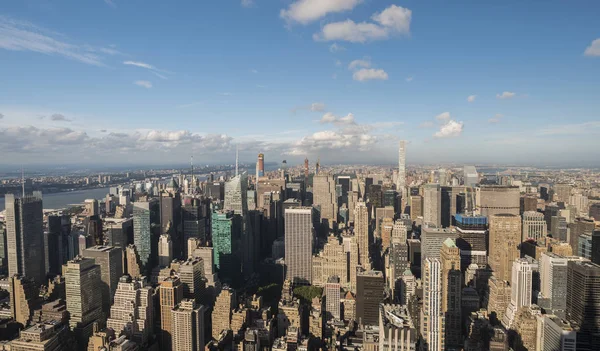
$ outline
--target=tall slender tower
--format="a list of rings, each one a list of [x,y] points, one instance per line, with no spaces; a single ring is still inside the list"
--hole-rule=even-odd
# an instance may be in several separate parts
[[[405,140],[401,140],[399,143],[399,164],[398,177],[396,186],[398,191],[402,193],[403,199],[405,198],[406,174],[405,169],[406,163],[405,165],[406,159]]]
[[[427,257],[425,261],[424,266],[423,297],[424,301],[420,316],[421,322],[421,333],[426,344],[426,349],[433,351],[441,351],[445,349],[444,342],[445,327],[444,318],[442,311],[442,280],[441,263],[439,259]]]
[[[357,239],[358,247],[358,252],[359,262],[365,269],[370,270],[369,242],[369,215],[367,205],[363,202],[359,202],[356,206],[354,210],[355,224],[354,232]]]
[[[305,158],[304,165],[304,170],[305,180],[307,180],[309,175],[309,162],[308,158]]]
[[[264,176],[264,155],[263,153],[259,153],[258,156],[258,158],[256,170],[257,174],[256,173],[257,179]]]
[[[312,259],[313,237],[313,209],[309,207],[286,208],[285,215],[285,261],[287,268],[287,279],[295,284],[308,285],[312,284]]]

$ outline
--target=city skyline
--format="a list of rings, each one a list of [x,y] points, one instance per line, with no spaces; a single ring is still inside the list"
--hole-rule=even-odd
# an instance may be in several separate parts
[[[186,3],[176,7],[163,4],[144,4],[144,16],[138,17],[139,3],[101,0],[83,3],[15,2],[0,5],[0,53],[4,63],[0,69],[4,84],[0,89],[0,142],[7,164],[79,163],[132,164],[155,164],[167,154],[173,163],[186,163],[192,153],[197,163],[232,163],[238,145],[242,162],[251,162],[259,152],[265,152],[265,162],[285,160],[299,165],[306,156],[313,162],[396,164],[398,140],[407,140],[407,164],[443,162],[594,166],[599,156],[597,103],[600,56],[600,26],[595,19],[597,4],[564,4],[557,1],[546,2],[543,12],[532,11],[532,5],[513,2],[501,5],[426,5],[413,2],[343,0],[334,2],[305,0],[282,2],[253,1],[208,3]]]

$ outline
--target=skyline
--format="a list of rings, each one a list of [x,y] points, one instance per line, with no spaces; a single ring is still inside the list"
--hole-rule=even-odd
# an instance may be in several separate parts
[[[600,70],[600,25],[593,17],[600,4],[547,2],[543,11],[532,11],[533,5],[511,1],[501,4],[420,4],[416,1],[309,0],[274,2],[248,0],[201,4],[189,2],[178,6],[163,4],[137,2],[99,0],[85,3],[70,0],[56,5],[44,0],[0,4],[0,77],[0,147],[4,150],[3,163],[11,165],[70,164],[150,165],[168,162],[185,164],[191,154],[198,164],[232,164],[239,144],[241,162],[253,162],[261,151],[269,162],[301,163],[305,157],[327,163],[396,164],[398,140],[407,139],[407,164],[462,163],[598,166],[600,155],[598,103]]]

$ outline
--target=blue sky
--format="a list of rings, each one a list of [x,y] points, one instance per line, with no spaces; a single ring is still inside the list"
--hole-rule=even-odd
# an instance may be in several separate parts
[[[60,1],[28,0],[0,2],[0,145],[5,163],[174,163],[186,161],[191,153],[200,162],[231,162],[238,144],[242,160],[253,161],[258,152],[265,152],[267,161],[319,159],[326,163],[343,162],[393,163],[397,158],[397,140],[408,139],[407,162],[454,162],[597,165],[600,157],[600,4],[596,1],[505,1],[496,3],[477,1],[302,0],[161,1],[121,0]]]

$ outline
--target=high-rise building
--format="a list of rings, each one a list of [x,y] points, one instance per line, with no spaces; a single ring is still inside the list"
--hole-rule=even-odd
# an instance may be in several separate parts
[[[550,233],[554,239],[565,241],[567,240],[568,231],[567,220],[565,217],[559,216],[552,216],[551,218]],[[577,243],[577,240],[571,242]]]
[[[540,329],[541,339],[539,345],[539,349],[545,351],[547,350],[576,351],[576,342],[577,334],[570,324],[563,319],[555,315],[550,314],[546,314],[539,317],[541,324]]]
[[[193,253],[193,257],[198,257],[202,259],[204,266],[204,277],[207,280],[206,285],[209,286],[214,286],[218,282],[218,278],[214,270],[214,248],[207,246],[200,246],[195,249]]]
[[[445,228],[444,229],[435,227],[427,227],[423,226],[421,230],[421,267],[423,267],[425,263],[425,258],[440,258],[440,253],[444,242],[449,238],[453,240],[457,238],[457,233],[453,230]]]
[[[169,234],[163,234],[159,237],[158,246],[158,259],[160,267],[168,267],[173,259],[173,243]]]
[[[507,214],[520,215],[520,191],[518,186],[483,186],[478,189],[476,199],[477,206],[481,215],[486,216],[490,219],[492,215],[501,214]]]
[[[406,143],[403,139],[399,143],[399,162],[398,177],[396,183],[396,188],[401,194],[404,199],[407,191],[405,189],[406,185]]]
[[[412,220],[416,220],[419,217],[423,216],[423,197],[419,195],[411,195],[410,198],[410,216]]]
[[[424,186],[423,201],[423,223],[432,223],[436,226],[441,226],[441,189],[439,184],[427,184]]]
[[[373,326],[378,325],[379,317],[379,305],[384,297],[383,295],[385,284],[383,272],[370,270],[357,274],[356,303],[356,318],[361,325],[368,325]]]
[[[225,190],[224,209],[233,211],[235,215],[236,214],[243,216],[247,215],[248,209],[247,196],[248,180],[248,176],[246,172],[242,172],[244,173],[237,175],[225,183]]]
[[[108,313],[110,309],[112,299],[119,283],[119,279],[123,274],[123,253],[120,248],[109,246],[95,246],[85,249],[82,253],[84,257],[94,259],[96,264],[100,266],[101,272],[101,280],[103,284],[101,284],[103,312]]]
[[[104,218],[103,230],[104,232],[104,244],[110,246],[119,247],[124,251],[127,246],[130,237],[133,233],[133,218]]]
[[[172,179],[166,190],[160,193],[160,216],[161,234],[169,234],[173,243],[173,258],[182,258],[183,246],[186,244],[183,242],[182,217],[181,205],[182,205],[181,197],[178,186],[174,179]]]
[[[212,237],[214,253],[214,265],[219,271],[219,276],[222,281],[233,283],[235,281],[237,281],[241,270],[241,252],[240,244],[242,233],[242,216],[236,214],[232,211],[220,211],[212,213]]]
[[[556,202],[560,202],[569,203],[570,198],[572,189],[572,186],[569,184],[555,184],[553,187],[555,195],[555,198]]]
[[[190,238],[197,238],[201,240],[206,240],[206,219],[202,210],[202,204],[200,199],[196,198],[185,198],[184,205],[182,208],[183,234],[185,246],[184,247],[184,259],[190,255],[187,249],[187,243]]]
[[[137,250],[136,245],[131,244],[126,247],[125,253],[126,273],[134,279],[138,279],[143,276],[142,271],[140,260]]]
[[[456,246],[460,249],[462,270],[473,263],[477,264],[480,268],[484,269],[487,265],[488,227],[488,222],[487,217],[483,216],[462,214],[456,214],[454,217],[455,226],[458,236],[456,240]]]
[[[527,259],[516,259],[513,263],[512,267],[511,288],[511,302],[507,309],[506,313],[502,322],[507,328],[511,327],[518,310],[526,306],[530,306],[532,301],[533,282],[532,281],[532,266]]]
[[[101,267],[95,263],[94,259],[79,256],[68,262],[63,266],[63,274],[65,278],[66,303],[70,316],[69,324],[75,334],[81,349],[86,349],[89,337],[92,335],[94,323],[101,321],[103,317],[102,308],[102,301],[103,295],[98,293],[102,284],[101,271]]]
[[[337,222],[338,205],[335,186],[335,181],[333,176],[326,174],[316,174],[313,178],[313,206],[317,208],[320,214],[320,223],[328,222],[326,224],[331,228],[334,222]]]
[[[259,153],[256,167],[256,178],[263,177],[264,175],[264,155],[263,153]]]
[[[478,184],[479,180],[479,177],[476,168],[473,166],[464,166],[463,171],[463,180],[464,185],[470,187],[474,187]]]
[[[531,211],[525,211],[522,216],[522,235],[521,242],[525,241],[530,238],[536,240],[543,238],[547,235],[547,228],[543,213]]]
[[[124,333],[128,339],[142,345],[146,345],[153,333],[154,323],[153,318],[154,314],[152,297],[153,291],[151,287],[146,285],[145,281],[133,278],[128,275],[123,275],[120,279],[114,297],[114,302],[110,310],[110,316],[107,321],[107,327],[112,329],[118,334]]]
[[[11,314],[12,318],[23,327],[27,326],[32,319],[34,310],[36,306],[36,301],[39,297],[39,293],[38,288],[35,282],[29,278],[18,275],[14,275],[8,279],[9,281],[9,290]]]
[[[183,285],[183,294],[184,298],[193,300],[199,304],[201,303],[202,294],[205,288],[205,282],[203,278],[204,274],[204,263],[202,258],[197,257],[195,258],[189,258],[184,261],[180,261],[171,263],[171,269],[176,272]]]
[[[48,226],[48,230],[45,234],[45,248],[44,255],[47,265],[48,274],[52,276],[59,275],[61,274],[62,266],[65,263],[75,255],[69,244],[69,239],[71,232],[71,226],[70,217],[67,215],[49,215],[47,220]],[[4,241],[6,240],[2,240],[2,246],[4,246]],[[3,247],[2,253],[7,247]]]
[[[512,264],[514,260],[520,257],[520,253],[518,247],[521,241],[521,219],[519,215],[509,214],[497,214],[489,217],[489,264],[493,271],[495,276],[500,280],[506,281],[510,281]]]
[[[305,158],[304,163],[304,175],[306,180],[308,181],[309,171],[309,162],[308,158]]]
[[[600,349],[600,296],[598,292],[600,289],[600,265],[585,261],[569,261],[567,267],[568,271],[567,276],[567,301],[566,318],[577,331],[577,350],[596,350]]]
[[[487,302],[487,310],[491,317],[493,316],[496,324],[500,323],[504,318],[505,312],[511,301],[511,288],[508,281],[500,280],[493,274],[489,279],[488,283],[489,287],[486,298]]]
[[[86,216],[96,216],[100,214],[99,211],[98,200],[94,199],[87,199],[85,200],[84,201],[84,212]]]
[[[427,257],[424,262],[423,273],[423,307],[421,311],[420,321],[421,331],[425,345],[425,349],[433,351],[440,351],[445,350],[445,330],[444,315],[442,312],[442,280],[441,263],[438,258],[433,258]]]
[[[173,329],[172,338],[172,350],[183,351],[197,351],[204,350],[205,341],[204,334],[205,325],[204,320],[205,310],[203,306],[198,304],[193,299],[183,299],[179,304],[172,309],[171,315]]]
[[[71,345],[67,342],[69,333],[68,326],[66,326],[56,322],[43,322],[41,323],[36,323],[21,331],[19,337],[9,342],[4,346],[13,351],[28,351],[33,350],[46,351],[68,349]]]
[[[224,288],[220,293],[217,298],[214,305],[212,313],[212,337],[217,341],[221,332],[229,330],[231,327],[231,318],[232,314],[231,312],[234,306],[234,291],[227,288]]]
[[[332,319],[341,320],[341,297],[340,290],[341,292],[340,278],[337,276],[330,276],[325,286],[325,301],[326,319],[328,320]]]
[[[173,326],[173,322],[171,310],[181,302],[183,298],[183,286],[179,278],[175,276],[171,276],[160,282],[160,302],[161,334],[161,345],[160,350],[172,351],[178,351],[172,348]]]
[[[459,347],[463,344],[461,320],[462,316],[461,311],[462,274],[460,268],[461,259],[460,256],[460,250],[456,245],[454,240],[449,238],[444,241],[441,250],[440,264],[441,266],[441,302],[441,311],[444,317],[445,325],[445,345]]]
[[[350,282],[348,268],[350,263],[348,257],[348,251],[351,251],[350,243],[341,243],[338,237],[330,235],[322,250],[312,257],[312,285],[321,287],[325,287],[327,282],[330,277],[334,276],[338,276],[343,287],[348,287],[348,283]],[[348,237],[346,241],[350,240],[355,237]]]
[[[541,293],[543,297],[548,299],[549,303],[549,310],[554,314],[562,318],[565,318],[565,314],[567,295],[567,266],[569,258],[561,256],[551,252],[541,254],[540,265]]]
[[[354,215],[355,223],[354,232],[357,239],[358,249],[359,263],[366,269],[370,269],[369,240],[369,215],[368,208],[364,202],[358,202],[354,210]]]
[[[310,285],[312,281],[312,261],[313,239],[313,209],[309,207],[289,208],[285,213],[285,261],[287,269],[287,279],[296,284],[306,284]]]
[[[146,202],[133,202],[133,240],[140,258],[141,268],[143,272],[147,272],[152,266],[152,245],[153,227],[158,228],[159,216],[159,207],[157,201],[150,201]],[[153,255],[157,255],[156,251]]]
[[[570,235],[569,242],[575,253],[579,247],[579,237],[583,234],[587,234],[591,236],[595,229],[595,225],[594,220],[587,218],[580,217],[575,219],[575,220],[570,226]],[[557,238],[563,241],[567,240],[566,236],[565,238]]]
[[[379,350],[416,350],[416,344],[418,337],[418,333],[413,323],[413,319],[407,306],[399,305],[381,304],[379,310],[380,314],[379,321],[379,343],[378,341]]]
[[[19,274],[32,279],[38,284],[45,284],[45,270],[43,222],[43,209],[41,192],[34,192],[34,195],[27,195],[20,198],[16,197],[12,194],[5,194],[5,214],[8,261],[8,270],[9,276]]]

